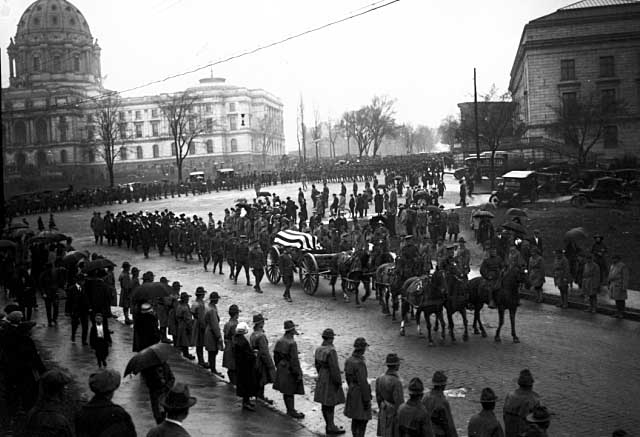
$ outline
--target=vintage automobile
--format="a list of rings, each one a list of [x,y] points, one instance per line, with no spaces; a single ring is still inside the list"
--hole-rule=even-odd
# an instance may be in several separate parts
[[[503,175],[497,189],[490,194],[489,202],[497,207],[503,205],[514,207],[520,206],[522,202],[527,200],[531,202],[537,201],[538,197],[538,189],[537,172],[528,170],[514,170]]]
[[[587,169],[585,170],[581,170],[577,176],[572,182],[570,189],[572,192],[582,188],[588,188],[592,186],[595,180],[603,177],[612,176],[611,172],[607,170],[601,169]]]
[[[631,200],[631,196],[624,187],[624,182],[622,179],[610,177],[603,177],[595,180],[590,188],[582,188],[575,192],[571,199],[571,204],[575,207],[581,208],[589,204],[604,203],[612,203],[616,206],[621,207],[627,205]]]
[[[231,168],[223,168],[218,170],[217,169],[216,178],[216,182],[220,188],[225,189],[231,189],[231,183],[235,176],[235,170]]]
[[[623,184],[627,191],[635,193],[640,192],[640,169],[620,169],[612,171],[613,177],[619,178],[623,180]],[[633,195],[635,198],[635,194]]]

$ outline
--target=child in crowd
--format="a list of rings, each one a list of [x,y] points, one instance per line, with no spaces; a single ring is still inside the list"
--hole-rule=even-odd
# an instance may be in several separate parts
[[[103,324],[103,318],[102,314],[98,313],[95,316],[95,322],[90,331],[89,340],[90,346],[95,352],[99,368],[106,367],[106,360],[112,343],[109,330]]]

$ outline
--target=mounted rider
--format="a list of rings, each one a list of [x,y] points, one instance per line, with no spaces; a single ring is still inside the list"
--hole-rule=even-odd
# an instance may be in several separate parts
[[[414,276],[420,276],[422,273],[422,267],[420,261],[420,255],[418,247],[415,244],[413,235],[408,235],[404,237],[404,244],[400,251],[400,255],[397,261],[397,270],[402,281]]]
[[[495,308],[496,306],[494,298],[494,293],[499,287],[499,281],[504,264],[503,260],[497,253],[497,249],[493,244],[489,249],[489,258],[484,259],[480,267],[480,273],[484,280],[486,281],[490,296],[489,297],[489,308]]]
[[[471,255],[469,249],[465,245],[465,240],[462,236],[458,240],[458,247],[455,253],[455,259],[461,270],[466,277],[470,272],[470,265]]]

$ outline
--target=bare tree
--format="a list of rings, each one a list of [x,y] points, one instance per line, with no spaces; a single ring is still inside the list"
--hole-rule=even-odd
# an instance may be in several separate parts
[[[303,163],[306,163],[306,131],[307,129],[304,120],[304,105],[302,95],[300,95],[300,100],[298,108],[297,119],[297,138],[298,142],[299,156]],[[302,156],[300,153],[302,149]]]
[[[452,150],[456,143],[457,144],[462,142],[462,135],[460,122],[459,118],[452,115],[450,115],[443,120],[438,128],[438,133],[440,137],[442,143],[449,145]]]
[[[579,99],[576,94],[567,94],[558,106],[551,107],[556,115],[556,121],[547,127],[547,131],[553,136],[562,139],[569,150],[569,156],[574,157],[580,167],[584,167],[592,149],[600,140],[604,139],[607,126],[614,125],[617,118],[626,113],[626,103],[610,94],[604,94],[599,98],[593,93],[588,93]]]
[[[418,125],[415,129],[414,134],[414,149],[419,152],[428,152],[432,151],[437,141],[437,132],[433,129],[427,126],[422,125]]]
[[[410,124],[403,124],[398,128],[398,132],[401,138],[405,148],[405,151],[408,155],[413,153],[414,145],[416,137],[416,133],[414,127]]]
[[[121,153],[127,138],[126,123],[120,121],[120,114],[122,110],[121,99],[118,93],[108,93],[97,101],[95,107],[92,117],[93,121],[93,125],[88,127],[91,129],[95,128],[97,132],[94,142],[94,152],[103,159],[107,168],[110,188],[114,186],[114,169],[115,161]]]
[[[263,166],[266,167],[266,159],[269,153],[273,152],[281,133],[281,122],[280,118],[274,115],[270,115],[266,114],[263,118],[259,119],[257,129],[254,129],[253,135],[255,143],[261,152],[263,160]]]
[[[336,158],[336,153],[335,146],[337,139],[340,134],[341,130],[341,126],[333,121],[334,120],[329,119],[326,123],[327,128],[327,132],[329,143],[329,148],[331,158]]]
[[[348,111],[343,114],[340,122],[340,126],[345,135],[347,143],[347,156],[350,156],[350,141],[352,137],[353,139],[355,128],[355,111]]]
[[[369,133],[373,147],[372,155],[375,157],[381,145],[382,141],[385,136],[394,136],[396,129],[393,106],[394,100],[384,97],[374,96],[370,105],[366,107],[368,122],[368,127]]]
[[[373,139],[371,134],[370,125],[370,115],[367,107],[363,107],[358,110],[353,111],[349,117],[352,122],[351,126],[352,130],[352,136],[355,140],[358,147],[358,152],[359,156],[368,155],[371,143]]]
[[[182,173],[184,160],[188,157],[193,142],[200,134],[204,132],[204,125],[202,117],[196,110],[196,103],[199,97],[187,91],[169,96],[160,106],[161,110],[168,123],[170,136],[172,137],[175,154],[178,181],[182,182]]]
[[[316,161],[319,161],[319,144],[321,140],[322,134],[322,124],[320,120],[320,115],[318,109],[314,109],[314,124],[310,132],[315,148]]]

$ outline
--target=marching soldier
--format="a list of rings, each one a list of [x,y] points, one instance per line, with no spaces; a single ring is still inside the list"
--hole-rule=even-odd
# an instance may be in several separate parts
[[[213,265],[213,269],[212,271],[214,275],[217,269],[219,270],[219,274],[222,275],[223,274],[222,269],[223,266],[225,241],[223,237],[223,230],[219,227],[215,229],[213,238],[210,241],[210,252],[212,257]]]
[[[207,267],[209,262],[211,258],[211,231],[207,230],[206,232],[201,232],[198,242],[199,254],[202,259],[204,270],[207,271]],[[214,267],[214,273],[215,271],[215,265]]]
[[[295,271],[295,267],[288,248],[285,248],[279,259],[279,269],[282,276],[283,283],[285,286],[285,290],[283,295],[284,299],[288,302],[292,302],[290,294],[290,289],[293,283],[293,275]]]
[[[480,273],[487,283],[490,295],[489,298],[489,308],[495,308],[496,306],[494,298],[494,293],[498,286],[499,279],[503,268],[503,260],[498,256],[496,247],[492,245],[489,250],[489,258],[484,259],[480,267]]]
[[[229,234],[225,240],[224,244],[225,252],[225,256],[230,269],[230,274],[229,279],[235,279],[235,269],[236,265],[235,260],[235,252],[236,238],[233,234]]]
[[[264,253],[262,250],[258,241],[253,241],[250,249],[248,263],[253,272],[255,283],[254,288],[256,292],[261,293],[260,283],[264,275],[264,269],[266,262]]]
[[[235,256],[236,270],[234,276],[234,283],[237,284],[239,274],[244,267],[244,269],[247,282],[246,286],[251,286],[249,271],[249,246],[246,235],[240,235],[239,241],[237,243],[235,247]]]

